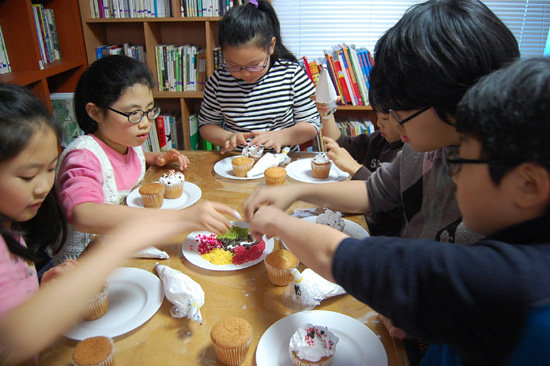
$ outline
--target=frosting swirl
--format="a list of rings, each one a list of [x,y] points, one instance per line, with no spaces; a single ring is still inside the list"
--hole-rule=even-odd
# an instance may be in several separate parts
[[[314,362],[318,361],[324,357],[329,357],[334,356],[336,345],[340,339],[325,327],[319,326],[315,326],[311,324],[306,324],[306,325],[298,329],[293,335],[290,340],[289,347],[289,353],[296,352],[297,357],[301,359]]]
[[[169,171],[165,173],[159,178],[159,182],[165,185],[172,185],[179,184],[185,181],[184,175],[180,172],[173,169],[170,169]]]
[[[330,162],[330,158],[328,157],[326,153],[322,152],[318,154],[313,158],[313,162],[316,164],[326,164]]]

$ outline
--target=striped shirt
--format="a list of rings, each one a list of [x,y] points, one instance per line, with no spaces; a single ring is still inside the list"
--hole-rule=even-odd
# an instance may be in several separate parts
[[[232,132],[273,131],[291,127],[300,122],[310,122],[318,131],[320,127],[320,117],[314,102],[309,98],[315,93],[315,86],[298,64],[283,60],[277,60],[270,67],[267,73],[255,83],[248,83],[234,77],[228,72],[222,69],[216,70],[206,83],[203,99],[199,115],[199,128],[212,123]],[[291,146],[292,151],[298,150],[298,146]]]

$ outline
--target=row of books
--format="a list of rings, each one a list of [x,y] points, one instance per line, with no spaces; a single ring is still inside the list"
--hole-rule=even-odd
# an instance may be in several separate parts
[[[214,66],[215,70],[218,70],[224,63],[223,53],[220,47],[216,47],[213,49],[214,61]]]
[[[228,10],[234,6],[242,5],[245,0],[180,0],[180,13],[182,17],[216,17],[223,16]]]
[[[338,121],[337,125],[342,135],[351,136],[357,136],[361,134],[365,134],[370,135],[375,131],[375,127],[371,120],[366,120],[364,121]],[[323,139],[323,130],[321,129],[313,141],[312,146],[308,146],[307,149],[309,151],[327,151]]]
[[[371,53],[367,49],[362,47],[358,48],[353,44],[348,47],[345,43],[333,47],[331,51],[324,50],[325,60],[309,60],[305,57],[300,58],[300,63],[312,81],[317,85],[320,72],[320,66],[324,64],[328,69],[331,80],[338,94],[341,98],[341,105],[351,104],[357,106],[368,105],[368,91],[370,87],[370,71],[374,63]]]
[[[129,43],[125,43],[122,45],[105,45],[99,46],[95,48],[96,52],[96,58],[99,59],[105,56],[110,55],[125,55],[133,58],[144,63],[147,63],[147,56],[145,51],[144,46],[138,45],[130,45]]]
[[[159,85],[159,91],[203,91],[206,78],[206,58],[204,50],[190,44],[185,46],[163,45],[159,45],[155,46],[155,52]]]
[[[0,27],[0,74],[5,74],[11,72],[11,66],[8,55],[5,43],[1,26]]]
[[[213,144],[206,140],[202,139],[199,133],[198,120],[198,114],[192,114],[189,118],[189,122],[190,140],[191,146],[187,149],[192,150],[219,150],[222,149],[218,146]]]
[[[183,141],[183,134],[181,128],[181,124],[176,116],[176,113],[167,113],[157,117],[146,140],[142,146],[144,151],[149,152],[160,152],[167,151],[173,148],[180,150],[184,150]]]
[[[170,17],[172,14],[170,0],[89,0],[91,15],[92,18],[132,18],[155,17]]]
[[[44,4],[33,4],[32,7],[36,30],[38,38],[42,65],[61,59],[61,53],[56,24],[53,10],[44,8]]]

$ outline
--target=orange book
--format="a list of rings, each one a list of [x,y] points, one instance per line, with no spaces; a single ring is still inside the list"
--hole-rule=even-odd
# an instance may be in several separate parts
[[[311,62],[309,62],[309,66],[311,77],[315,86],[317,86],[320,75],[319,66],[315,60]]]

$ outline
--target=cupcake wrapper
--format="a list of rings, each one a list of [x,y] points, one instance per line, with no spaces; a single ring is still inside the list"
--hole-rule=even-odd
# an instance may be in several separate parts
[[[234,165],[233,166],[233,171],[236,177],[245,177],[247,176],[247,172],[252,169],[253,165],[253,163],[245,165],[238,166]]]
[[[326,358],[322,358],[321,360],[317,361],[312,361],[302,360],[297,357],[293,351],[289,351],[290,357],[293,363],[293,366],[331,366],[332,362],[332,357]]]
[[[163,185],[165,189],[164,196],[164,198],[171,199],[175,199],[181,197],[181,196],[183,192],[184,182],[182,182],[177,184]]]
[[[277,286],[285,286],[289,284],[293,280],[293,276],[291,272],[292,269],[298,267],[299,261],[295,267],[288,269],[280,269],[272,266],[267,263],[264,258],[264,263],[265,263],[270,282]]]
[[[223,348],[218,346],[214,344],[215,351],[219,361],[228,366],[237,366],[242,364],[249,350],[251,338],[247,343],[240,347],[236,348]]]
[[[106,285],[104,291],[91,300],[87,306],[83,318],[88,321],[89,321],[98,319],[104,315],[107,311],[109,307],[108,289]]]
[[[321,165],[317,165],[312,162],[311,166],[312,170],[312,174],[314,178],[323,179],[327,178],[330,174],[331,164]]]
[[[161,193],[154,195],[143,195],[141,196],[143,201],[144,206],[150,208],[159,208],[161,207],[163,203],[164,194],[162,191]]]
[[[114,354],[115,350],[114,345],[114,341],[110,338],[109,338],[112,348],[112,350],[109,356],[103,361],[96,364],[92,365],[87,364],[86,366],[113,366],[115,365],[114,358]],[[72,361],[72,365],[75,366],[83,366],[83,365],[76,363],[73,359]]]
[[[282,185],[284,184],[286,180],[286,175],[285,177],[277,178],[273,178],[265,176],[266,185]]]

